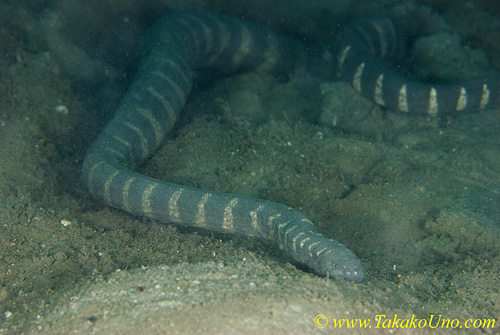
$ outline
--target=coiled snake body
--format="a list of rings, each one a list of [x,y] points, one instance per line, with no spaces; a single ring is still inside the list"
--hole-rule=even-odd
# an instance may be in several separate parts
[[[272,241],[281,247],[293,260],[306,266],[319,275],[360,282],[364,276],[363,266],[354,253],[342,244],[319,233],[310,220],[297,210],[278,203],[236,195],[213,192],[160,181],[134,172],[135,168],[156,150],[175,123],[190,92],[194,71],[201,68],[210,68],[228,73],[245,70],[261,68],[271,71],[291,71],[297,62],[304,61],[294,49],[301,44],[269,30],[229,16],[210,13],[180,12],[168,14],[156,21],[148,35],[145,55],[137,75],[116,113],[89,149],[83,163],[84,180],[90,192],[110,206],[134,214],[183,225],[258,237]],[[386,69],[378,59],[390,57],[399,52],[400,35],[391,19],[383,17],[358,22],[345,29],[338,38],[334,52],[338,68],[344,79],[352,83],[355,89],[378,104],[398,111],[433,114],[485,107],[493,102],[498,103],[498,95],[491,88],[500,86],[499,79],[474,81],[452,85],[431,85],[408,80]]]

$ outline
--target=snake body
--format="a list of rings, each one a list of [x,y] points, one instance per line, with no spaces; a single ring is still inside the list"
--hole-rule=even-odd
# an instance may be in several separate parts
[[[407,79],[384,66],[382,61],[401,57],[405,52],[405,32],[400,30],[394,20],[386,16],[357,20],[343,30],[337,39],[334,53],[337,60],[337,68],[343,79],[351,83],[354,88],[361,94],[379,105],[389,109],[407,113],[435,115],[479,109],[500,105],[500,77],[479,78],[456,83],[438,84],[430,84]]]
[[[230,16],[211,13],[179,12],[168,14],[157,20],[149,30],[143,59],[137,75],[117,111],[87,152],[83,165],[83,176],[90,193],[110,206],[134,214],[177,224],[255,237],[270,240],[284,250],[293,261],[305,265],[316,274],[336,279],[363,281],[364,269],[356,255],[341,243],[321,235],[309,219],[297,210],[275,202],[187,187],[158,180],[137,173],[133,170],[155,151],[176,122],[191,89],[194,71],[205,67],[226,73],[261,68],[271,71],[291,71],[297,63],[305,61],[295,49],[302,47],[300,43],[263,28]],[[339,72],[361,93],[383,106],[405,112],[425,112],[430,114],[474,108],[483,108],[495,98],[488,81],[476,81],[462,85],[436,86],[410,81],[386,69],[379,60],[399,52],[398,32],[390,19],[378,18],[371,21],[362,21],[346,29],[337,40],[335,54]]]

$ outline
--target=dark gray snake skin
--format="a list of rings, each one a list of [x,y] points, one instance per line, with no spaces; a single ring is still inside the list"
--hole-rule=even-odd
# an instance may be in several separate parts
[[[336,43],[334,53],[337,59],[338,70],[344,80],[349,81],[356,90],[364,96],[378,104],[389,109],[407,113],[425,114],[434,115],[471,110],[500,105],[500,77],[483,78],[465,81],[460,83],[444,84],[431,84],[414,81],[405,78],[386,68],[380,61],[401,57],[405,50],[405,34],[398,30],[398,26],[390,17],[377,17],[356,21],[345,29],[339,36]]]
[[[135,168],[156,150],[175,123],[190,92],[194,71],[201,68],[209,68],[228,73],[245,70],[291,71],[297,63],[305,62],[294,49],[302,47],[300,43],[238,19],[220,14],[187,12],[178,12],[161,17],[151,28],[147,39],[145,56],[136,78],[115,114],[87,152],[83,165],[84,180],[91,194],[113,207],[134,214],[177,224],[256,237],[269,240],[281,247],[295,262],[305,265],[318,275],[360,282],[364,276],[363,266],[354,253],[339,242],[320,235],[310,220],[297,210],[278,203],[236,195],[213,192],[164,182],[133,172]],[[498,104],[499,97],[489,88],[500,87],[498,79],[491,84],[489,80],[473,81],[463,84],[434,86],[407,80],[383,67],[378,59],[395,56],[400,50],[400,36],[391,20],[386,18],[377,18],[372,20],[361,21],[347,28],[338,38],[335,51],[339,71],[345,79],[351,82],[355,89],[380,105],[404,112],[425,113],[432,114],[484,107],[493,101]]]

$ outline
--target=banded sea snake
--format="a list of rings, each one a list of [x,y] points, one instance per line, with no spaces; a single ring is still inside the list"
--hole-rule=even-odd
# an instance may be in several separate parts
[[[156,150],[175,123],[190,92],[194,71],[201,68],[211,68],[229,73],[260,68],[272,71],[291,71],[297,62],[306,61],[297,56],[294,48],[303,46],[296,41],[239,19],[220,14],[188,12],[166,14],[152,25],[146,40],[146,51],[137,75],[117,111],[87,152],[82,168],[85,183],[92,195],[104,201],[107,205],[134,214],[177,224],[256,237],[269,240],[278,245],[296,262],[305,265],[318,275],[353,281],[362,281],[364,276],[363,266],[354,253],[342,244],[320,234],[309,219],[293,208],[265,200],[192,188],[160,181],[134,172],[135,168]],[[462,84],[444,85],[433,85],[407,80],[383,66],[380,60],[398,54],[402,36],[391,19],[383,17],[370,20],[361,20],[347,27],[338,37],[334,51],[339,73],[359,92],[380,105],[404,112],[434,114],[480,108],[499,103],[500,94],[491,88],[500,87],[500,79],[469,81]]]

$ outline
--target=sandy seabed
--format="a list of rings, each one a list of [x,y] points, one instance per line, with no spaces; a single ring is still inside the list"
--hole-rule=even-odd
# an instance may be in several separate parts
[[[298,72],[285,82],[263,73],[240,74],[195,88],[176,128],[156,154],[141,167],[141,173],[175,183],[273,200],[298,209],[310,217],[322,233],[345,244],[358,255],[367,269],[367,281],[357,284],[322,279],[289,263],[280,250],[264,241],[178,227],[135,217],[113,210],[90,198],[79,173],[84,153],[124,95],[139,44],[130,42],[125,60],[110,63],[105,49],[85,49],[91,42],[90,34],[78,44],[77,33],[88,23],[76,22],[73,30],[67,30],[70,1],[7,3],[0,4],[0,316],[0,334],[135,334],[139,333],[158,334],[243,334],[366,333],[361,326],[338,329],[337,320],[367,321],[373,334],[408,334],[447,333],[498,334],[500,310],[499,280],[500,276],[500,110],[494,109],[434,119],[396,114],[382,110],[356,94],[347,83],[321,80]],[[139,36],[149,19],[136,0],[111,13],[135,12],[123,22],[127,38]],[[464,329],[494,319],[496,327]],[[193,8],[224,8],[221,4],[199,5],[193,0]],[[94,30],[105,27],[105,15],[100,13]],[[251,7],[249,17],[256,17],[257,7]],[[162,8],[179,8],[165,1]],[[291,20],[301,32],[302,22]],[[114,1],[101,2],[111,7]],[[495,50],[488,50],[491,59]]]

